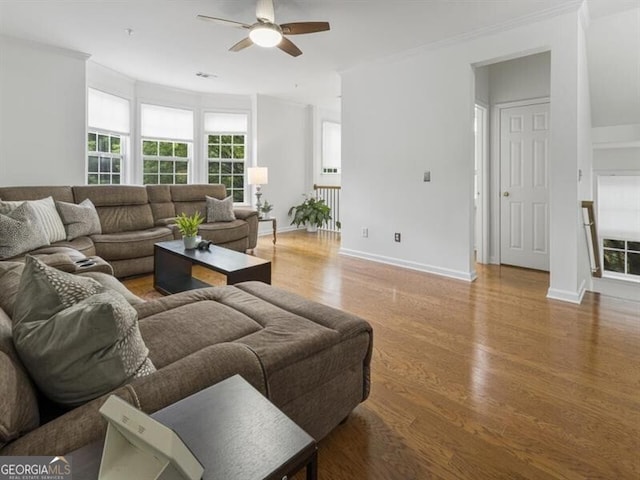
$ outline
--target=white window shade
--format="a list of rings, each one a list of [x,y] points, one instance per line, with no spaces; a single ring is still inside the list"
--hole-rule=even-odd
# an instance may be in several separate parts
[[[168,139],[175,140],[192,141],[194,136],[194,115],[192,111],[154,105],[141,104],[141,133],[142,137],[159,139]]]
[[[221,113],[205,113],[204,120],[204,128],[205,132],[245,133],[248,131],[248,116],[245,114]]]
[[[598,231],[600,239],[614,239],[636,241],[640,241],[640,176],[598,176],[598,212],[597,223]]]
[[[322,127],[322,165],[323,169],[341,169],[341,125],[333,122],[323,122]]]
[[[115,133],[130,134],[130,112],[129,101],[123,98],[96,90],[90,88],[88,91],[88,124],[89,128],[104,130]]]

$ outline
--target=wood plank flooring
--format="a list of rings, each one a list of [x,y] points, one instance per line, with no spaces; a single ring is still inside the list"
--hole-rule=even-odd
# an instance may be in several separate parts
[[[375,348],[372,363],[372,386],[370,398],[356,409],[347,421],[320,443],[320,480],[500,479],[640,479],[640,304],[588,293],[580,306],[545,299],[548,274],[508,267],[479,266],[478,280],[472,284],[337,255],[340,243],[336,234],[295,232],[279,235],[276,247],[269,236],[261,237],[255,255],[272,261],[274,285],[361,316],[373,324]],[[151,276],[125,282],[131,290],[148,298],[155,296]],[[211,283],[224,284],[224,278],[206,270],[197,270],[197,276]]]

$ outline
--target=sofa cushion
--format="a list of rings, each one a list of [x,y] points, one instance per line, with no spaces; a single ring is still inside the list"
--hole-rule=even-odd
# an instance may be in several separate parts
[[[173,219],[176,215],[175,207],[172,201],[170,186],[168,185],[147,185],[146,187],[153,216],[155,225],[166,225],[166,222],[161,222],[161,220]]]
[[[10,316],[12,316],[15,302],[16,295],[18,291],[20,280],[25,263],[19,262],[4,261],[0,263],[0,308]]]
[[[212,241],[216,244],[223,244],[243,239],[246,239],[249,233],[249,227],[246,221],[240,220],[233,220],[235,221],[227,222],[211,223],[201,224],[199,228],[199,235],[206,240]]]
[[[102,233],[109,234],[123,232],[129,232],[153,228],[155,224],[150,205],[146,204],[144,205],[135,205],[119,206],[99,207],[97,208],[102,228]]]
[[[7,259],[49,244],[48,238],[41,226],[36,211],[28,202],[24,202],[6,215],[0,214],[0,259]]]
[[[233,203],[233,197],[229,196],[223,200],[219,200],[213,197],[206,196],[207,223],[224,222],[229,222],[235,220],[236,218],[234,214]]]
[[[56,201],[74,202],[72,187],[68,186],[12,186],[10,187],[0,187],[0,199],[14,201],[24,201],[44,198],[50,196]]]
[[[66,239],[66,234],[65,229],[52,197],[50,196],[37,200],[29,200],[28,202],[34,209],[38,218],[40,225],[45,232],[50,243],[61,241]],[[0,213],[7,214],[23,203],[22,201],[0,201]]]
[[[94,205],[89,199],[85,199],[80,204],[76,204],[64,202],[55,202],[59,211],[67,233],[66,239],[70,241],[79,237],[83,237],[95,234],[101,233],[101,227],[100,220]]]
[[[94,243],[97,255],[107,260],[122,260],[150,256],[154,255],[154,244],[161,241],[173,240],[173,234],[170,228],[163,227],[156,227],[145,230],[128,232],[94,235],[91,238]]]
[[[172,201],[176,203],[187,202],[204,202],[206,196],[210,196],[222,200],[227,196],[225,186],[221,184],[191,184],[187,185],[170,185]]]
[[[37,427],[39,423],[39,414],[36,391],[14,348],[12,337],[12,321],[4,311],[0,309],[0,383],[3,392],[0,396],[0,448],[8,442]]]
[[[48,397],[59,404],[71,406],[81,404],[106,393],[136,377],[146,375],[155,371],[139,331],[136,312],[119,293],[104,288],[95,280],[61,272],[48,266],[28,255],[14,310],[14,322],[13,337],[16,349],[35,382]]]

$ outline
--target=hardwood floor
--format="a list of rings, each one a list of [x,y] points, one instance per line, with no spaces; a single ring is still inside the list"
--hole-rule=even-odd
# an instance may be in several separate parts
[[[545,299],[549,275],[539,272],[499,266],[479,266],[478,279],[472,284],[337,255],[339,243],[334,234],[297,232],[279,235],[276,247],[269,236],[261,237],[255,255],[273,261],[273,284],[304,296],[351,312],[368,320],[375,330],[371,397],[353,412],[351,417],[320,443],[320,480],[491,479],[640,479],[640,304],[588,293],[580,306]],[[151,276],[125,282],[137,294],[153,297]],[[196,275],[212,283],[223,284],[225,279],[202,269]]]

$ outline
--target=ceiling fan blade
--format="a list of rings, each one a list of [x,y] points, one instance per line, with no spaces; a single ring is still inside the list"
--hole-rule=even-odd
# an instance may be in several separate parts
[[[296,57],[302,54],[302,52],[295,44],[285,37],[283,37],[281,41],[277,46],[278,48],[292,56]]]
[[[237,52],[253,45],[253,41],[248,37],[247,37],[237,43],[230,48],[229,51]]]
[[[281,28],[284,34],[291,35],[312,33],[326,31],[330,30],[330,26],[328,22],[295,22],[293,23],[288,23],[280,25]]]
[[[202,15],[197,15],[197,18],[201,20],[208,21],[219,24],[232,27],[248,29],[252,26],[239,22],[213,17]]]
[[[257,0],[256,11],[256,16],[259,21],[264,21],[270,23],[275,23],[275,19],[274,8],[273,0]]]

